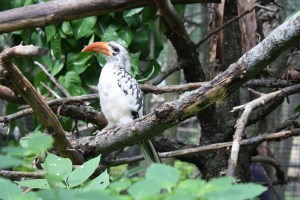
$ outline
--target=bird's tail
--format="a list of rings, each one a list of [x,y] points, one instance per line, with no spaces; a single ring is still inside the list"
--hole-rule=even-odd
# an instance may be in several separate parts
[[[150,140],[146,140],[139,143],[141,150],[141,151],[148,166],[149,166],[153,163],[161,163],[161,161],[156,150],[155,149],[151,141]]]

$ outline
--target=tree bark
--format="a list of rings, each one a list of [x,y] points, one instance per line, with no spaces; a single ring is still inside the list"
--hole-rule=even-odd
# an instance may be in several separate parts
[[[28,28],[43,26],[50,24],[77,19],[90,16],[106,14],[112,12],[117,12],[134,8],[146,6],[151,4],[151,0],[142,1],[138,0],[125,0],[121,1],[117,0],[68,0],[60,1],[62,0],[54,0],[56,1],[51,1],[28,6],[22,7],[0,12],[0,32],[9,32],[23,29]],[[219,0],[191,0],[187,1],[181,0],[173,0],[172,3],[200,3],[215,2],[219,2]]]

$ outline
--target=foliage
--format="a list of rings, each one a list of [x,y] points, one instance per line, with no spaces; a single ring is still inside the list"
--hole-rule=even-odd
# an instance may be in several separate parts
[[[75,96],[88,93],[88,86],[97,84],[99,76],[104,60],[100,54],[82,53],[81,51],[87,44],[97,41],[106,41],[115,40],[128,47],[131,54],[132,65],[131,69],[132,73],[140,82],[144,82],[154,77],[160,72],[161,66],[157,60],[159,55],[163,48],[163,40],[160,29],[161,27],[153,8],[144,7],[97,17],[94,16],[47,26],[42,28],[38,28],[26,29],[6,34],[5,41],[6,45],[13,46],[22,43],[25,45],[31,44],[44,47],[50,50],[48,55],[42,57],[26,58],[16,58],[15,62],[24,75],[33,83],[35,88],[38,88],[42,95],[49,95],[47,90],[41,86],[41,81],[45,84],[61,96],[61,94],[45,74],[33,63],[36,61],[43,65],[68,91],[71,95]],[[20,1],[5,1],[0,3],[4,9],[8,9],[32,4],[41,2],[38,0],[24,0]],[[17,108],[9,105],[12,109],[7,110],[7,115],[16,112]],[[70,131],[70,123],[62,123],[65,130]],[[4,49],[3,36],[0,40],[0,49]],[[184,7],[183,5],[181,11],[184,12]]]
[[[110,183],[111,177],[106,169],[100,175],[97,169],[100,162],[100,156],[91,159],[80,166],[73,167],[70,158],[63,158],[48,152],[45,158],[45,151],[50,148],[53,141],[51,137],[37,130],[29,136],[22,138],[19,146],[1,148],[2,155],[0,165],[2,169],[13,168],[22,165],[26,171],[35,171],[29,164],[37,154],[43,161],[41,166],[45,171],[43,178],[35,179],[27,179],[13,182],[7,179],[0,178],[0,189],[1,187],[0,199],[82,199],[97,199],[101,198],[106,199],[132,199],[136,200],[143,199],[247,199],[255,197],[265,190],[264,187],[250,183],[246,184],[235,184],[235,179],[228,177],[221,177],[207,182],[200,179],[193,179],[187,178],[191,171],[183,173],[183,168],[182,163],[177,163],[175,167],[162,164],[154,164],[145,170],[145,178],[137,177],[144,171],[144,167],[138,166],[126,171]],[[23,193],[21,189],[25,187],[35,189],[34,191]]]

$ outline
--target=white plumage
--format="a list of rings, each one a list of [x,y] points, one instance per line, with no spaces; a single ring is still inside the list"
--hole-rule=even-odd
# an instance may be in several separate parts
[[[114,42],[96,42],[86,47],[81,51],[87,52],[85,51],[99,52],[103,53],[107,62],[102,69],[98,85],[99,96],[101,109],[105,116],[108,122],[106,129],[131,122],[135,119],[141,117],[143,114],[143,98],[142,93],[136,80],[129,74],[130,66],[130,59],[129,54],[126,48],[118,43]],[[149,165],[153,162],[161,162],[152,144],[149,140],[147,140],[140,143],[141,149],[146,161]]]

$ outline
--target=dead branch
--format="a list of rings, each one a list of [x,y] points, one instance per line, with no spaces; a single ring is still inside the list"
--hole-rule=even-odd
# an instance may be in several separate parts
[[[41,178],[45,176],[46,174],[46,172],[45,171],[31,172],[12,171],[8,170],[0,170],[0,176],[6,177],[9,178],[19,177],[36,178]]]
[[[151,5],[151,0],[142,1],[130,0],[123,1],[113,0],[84,0],[86,1],[68,0],[61,1],[59,0],[51,1],[28,6],[22,7],[0,12],[0,32],[7,32],[19,30],[33,27],[44,26],[50,24],[82,18],[90,16],[107,14],[111,12],[117,12],[139,7]],[[182,3],[186,4],[189,3],[197,3],[220,2],[220,0],[173,0],[172,2],[177,4]]]
[[[258,87],[275,88],[280,88],[290,86],[298,82],[293,82],[285,80],[277,80],[259,79],[252,79],[243,85],[243,87]]]
[[[240,146],[240,142],[241,140],[250,115],[253,110],[261,106],[263,106],[271,101],[275,99],[280,99],[286,96],[296,93],[300,92],[300,84],[284,88],[280,90],[267,94],[261,94],[261,97],[258,98],[252,101],[240,106],[234,107],[232,111],[238,111],[242,109],[244,110],[241,116],[237,121],[236,125],[235,126],[236,130],[233,137],[233,143],[231,151],[231,155],[229,160],[228,163],[227,175],[230,176],[234,176],[237,163]]]
[[[58,82],[47,70],[43,65],[36,61],[33,63],[36,64],[50,79],[56,86],[66,97],[70,97],[71,96],[69,92],[59,83]]]
[[[61,156],[68,157],[75,163],[82,163],[84,159],[72,146],[67,140],[65,136],[64,131],[60,123],[50,108],[45,102],[32,85],[13,63],[11,58],[18,56],[39,56],[44,55],[48,52],[45,49],[31,45],[27,46],[20,45],[15,47],[9,48],[0,53],[0,64],[7,72],[5,78],[10,85],[10,87],[20,95],[24,100],[24,101],[30,105],[32,109],[37,115],[41,121],[45,128],[47,128],[49,134],[53,136],[54,140],[54,145],[57,149]]]
[[[222,149],[231,147],[233,143],[234,142],[226,142],[222,143],[217,143],[203,146],[199,147],[195,147],[182,149],[159,153],[159,157],[162,158],[177,157],[175,158],[186,160],[191,160],[189,159],[184,159],[184,157],[194,154],[214,151]],[[300,129],[293,129],[291,130],[273,133],[268,133],[264,134],[248,139],[241,140],[240,143],[243,146],[247,146],[255,144],[259,144],[264,141],[281,141],[290,137],[300,136]],[[140,154],[139,156],[136,156],[114,160],[108,160],[104,162],[106,165],[111,166],[115,166],[137,162],[143,160],[143,158]],[[271,161],[271,157],[268,161],[271,164],[279,170],[280,166],[278,162]],[[253,160],[255,162],[259,162],[262,160],[258,158],[260,157],[254,157]],[[282,177],[282,173],[278,176]]]

